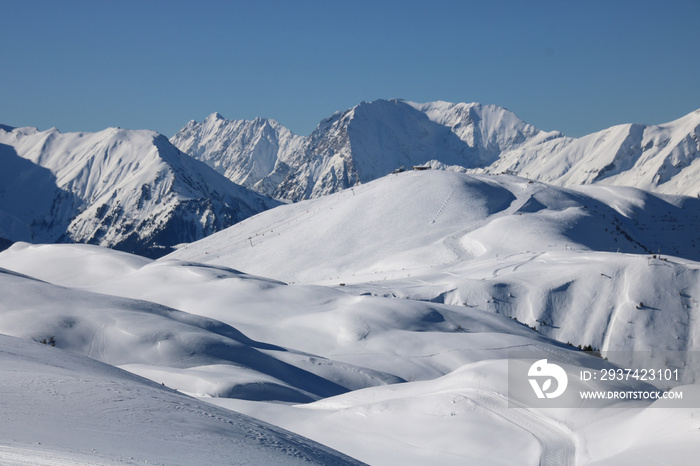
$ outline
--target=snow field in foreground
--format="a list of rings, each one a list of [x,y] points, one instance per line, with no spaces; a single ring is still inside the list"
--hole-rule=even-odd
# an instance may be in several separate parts
[[[0,391],[2,395],[0,435],[0,462],[4,464],[189,464],[359,464],[320,445],[239,414],[203,403],[147,380],[105,364],[66,351],[0,334]]]

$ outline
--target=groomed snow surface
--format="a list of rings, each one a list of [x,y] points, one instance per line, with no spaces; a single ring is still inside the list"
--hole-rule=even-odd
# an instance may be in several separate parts
[[[570,360],[569,371],[600,366],[601,360],[565,344],[592,345],[604,352],[624,349],[698,351],[700,281],[697,238],[700,205],[696,199],[658,195],[630,188],[594,187],[563,189],[510,176],[482,176],[432,171],[399,173],[325,197],[273,208],[156,261],[95,246],[16,244],[0,254],[0,334],[0,419],[0,461],[9,464],[276,464],[353,464],[351,458],[375,465],[695,464],[700,450],[700,409],[655,407],[646,402],[601,404],[598,408],[516,408],[508,404],[508,354],[512,349],[537,349]],[[700,397],[698,367],[685,367],[685,396]],[[589,389],[605,388],[600,382],[590,381]]]

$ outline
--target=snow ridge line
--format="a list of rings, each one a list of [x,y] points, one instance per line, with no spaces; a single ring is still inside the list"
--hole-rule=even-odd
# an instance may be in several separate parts
[[[445,208],[455,193],[456,189],[454,188],[450,191],[430,223],[431,224],[435,224],[438,218],[443,212]]]

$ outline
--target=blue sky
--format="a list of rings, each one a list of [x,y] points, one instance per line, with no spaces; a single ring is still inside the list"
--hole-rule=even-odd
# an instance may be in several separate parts
[[[272,117],[299,134],[309,134],[321,119],[362,102],[383,98],[401,98],[420,102],[441,100],[502,105],[538,128],[579,136],[620,123],[660,123],[676,119],[700,107],[700,0],[634,1],[375,1],[182,1],[172,0],[0,1],[0,123],[15,126],[57,127],[62,131],[96,131],[111,126],[152,129],[170,136],[190,119],[200,120],[216,110],[229,119]]]

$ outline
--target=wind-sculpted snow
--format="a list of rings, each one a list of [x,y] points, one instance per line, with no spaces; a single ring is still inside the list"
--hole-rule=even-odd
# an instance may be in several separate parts
[[[697,454],[697,412],[678,408],[659,416],[639,404],[627,409],[546,409],[511,408],[506,400],[509,351],[533,348],[568,360],[572,371],[607,363],[546,336],[571,330],[586,338],[602,328],[610,337],[603,347],[627,340],[646,347],[682,340],[691,349],[696,325],[691,318],[685,321],[686,332],[674,337],[676,319],[683,318],[681,306],[658,309],[652,295],[672,301],[677,286],[682,287],[687,317],[693,314],[697,265],[689,261],[682,267],[670,261],[648,262],[646,256],[561,248],[555,252],[496,257],[497,252],[487,249],[480,255],[468,254],[443,265],[403,271],[386,268],[387,280],[347,275],[345,286],[290,285],[221,265],[168,258],[154,261],[87,245],[15,245],[0,254],[0,266],[14,271],[0,274],[3,295],[0,331],[34,339],[55,337],[58,352],[63,345],[98,359],[122,362],[121,367],[218,405],[240,411],[321,442],[371,464],[557,464],[580,464],[612,458],[614,464],[624,464],[631,458],[672,459],[674,463]],[[414,230],[404,218],[404,237],[444,221],[462,227],[451,213],[450,204],[489,191],[492,201],[481,198],[461,210],[470,221],[483,222],[512,210],[516,218],[544,210],[554,217],[557,207],[567,212],[580,194],[566,191],[571,198],[545,193],[521,212],[521,199],[506,186],[532,187],[528,182],[507,177],[500,181],[443,173],[415,175],[445,188],[438,194],[437,211],[418,220]],[[626,298],[641,296],[649,309],[627,309]],[[458,240],[445,245],[456,257],[461,246]],[[669,433],[660,440],[647,432],[659,428]],[[613,315],[603,313],[618,299],[621,306]],[[531,322],[531,312],[546,312],[540,322]],[[628,206],[616,197],[616,207],[624,212]],[[648,453],[645,444],[664,448]],[[633,416],[635,435],[627,433]],[[535,247],[551,240],[543,236]],[[592,380],[587,388],[603,386]],[[624,439],[624,444],[614,443],[611,438]],[[600,308],[588,306],[600,300]]]
[[[33,128],[18,128],[11,131],[0,130],[0,156],[3,168],[0,180],[4,195],[0,199],[0,236],[13,241],[52,242],[67,242],[72,241],[98,244],[151,256],[159,256],[171,250],[172,246],[198,239],[273,206],[276,202],[235,185],[204,165],[181,153],[162,136],[150,131],[132,131],[112,128],[96,133],[61,133],[54,129],[41,132]]]
[[[344,387],[279,360],[265,352],[285,352],[284,348],[251,340],[233,327],[214,320],[189,314],[151,302],[112,297],[64,288],[15,275],[0,269],[0,286],[4,300],[0,308],[0,332],[40,341],[53,337],[57,346],[114,365],[142,365],[167,370],[196,371],[198,367],[214,365],[235,366],[248,376],[228,380],[224,377],[217,383],[212,384],[210,395],[224,396],[233,390],[238,390],[240,397],[283,399],[289,401],[306,401],[344,392]]]

